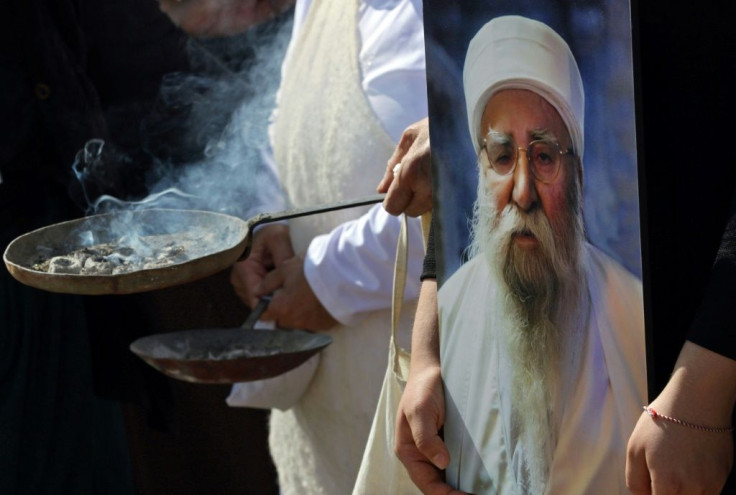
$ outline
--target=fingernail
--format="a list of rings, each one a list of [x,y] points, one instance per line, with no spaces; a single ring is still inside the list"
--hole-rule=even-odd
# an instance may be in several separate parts
[[[442,469],[446,468],[449,461],[444,453],[439,453],[432,458],[432,461],[435,466],[441,469]]]

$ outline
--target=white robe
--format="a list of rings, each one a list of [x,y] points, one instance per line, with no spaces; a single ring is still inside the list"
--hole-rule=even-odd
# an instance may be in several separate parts
[[[578,375],[567,379],[569,390],[558,418],[558,437],[549,476],[546,494],[627,494],[624,477],[626,444],[646,399],[646,372],[643,303],[641,283],[614,261],[592,246],[586,245],[584,267],[591,301]],[[440,350],[446,402],[445,440],[451,453],[451,463],[446,473],[448,483],[459,489],[477,494],[523,494],[524,453],[510,433],[512,412],[509,402],[510,390],[506,363],[492,315],[488,322],[485,309],[497,296],[496,286],[487,264],[481,256],[463,265],[443,286],[438,295],[440,323]]]

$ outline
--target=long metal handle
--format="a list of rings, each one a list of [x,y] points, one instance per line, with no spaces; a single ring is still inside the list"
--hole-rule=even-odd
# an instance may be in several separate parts
[[[292,209],[273,213],[262,213],[250,218],[247,222],[248,229],[246,245],[240,259],[245,259],[249,255],[252,243],[252,233],[254,228],[260,225],[273,222],[310,215],[374,204],[382,202],[385,198],[385,194],[377,194],[354,199],[346,200],[325,204]]]
[[[377,194],[369,196],[326,204],[292,209],[274,213],[265,213],[252,218],[248,222],[251,229],[262,224],[267,223],[332,211],[351,208],[379,203],[385,198],[385,194]]]

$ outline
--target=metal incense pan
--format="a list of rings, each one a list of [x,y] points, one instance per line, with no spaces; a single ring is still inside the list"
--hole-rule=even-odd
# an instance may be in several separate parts
[[[297,367],[332,342],[332,338],[327,335],[298,330],[253,330],[253,325],[268,303],[268,299],[263,299],[253,310],[241,328],[193,330],[147,336],[137,340],[130,345],[131,351],[157,370],[172,378],[195,383],[225,384],[258,380],[275,377]]]
[[[3,257],[7,269],[15,279],[26,285],[51,292],[88,295],[119,294],[130,294],[165,288],[194,281],[214,274],[227,268],[239,259],[244,259],[250,253],[254,228],[262,224],[336,210],[374,204],[382,201],[385,195],[375,195],[323,205],[295,209],[274,213],[262,213],[245,221],[235,216],[206,211],[158,209],[113,212],[50,225],[18,237],[9,244]],[[118,274],[77,274],[49,273],[32,268],[40,257],[64,255],[85,246],[78,235],[83,232],[94,238],[96,243],[117,242],[119,235],[111,239],[115,225],[124,220],[142,230],[141,235],[175,235],[194,230],[202,233],[196,256],[162,267],[138,269]]]

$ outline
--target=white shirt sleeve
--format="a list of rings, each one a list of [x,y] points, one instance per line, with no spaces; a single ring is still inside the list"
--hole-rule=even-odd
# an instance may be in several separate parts
[[[358,219],[342,224],[328,234],[316,237],[310,244],[305,257],[304,269],[306,277],[314,293],[329,313],[342,324],[350,325],[359,321],[362,313],[391,307],[393,272],[400,220],[386,213],[381,205],[375,205],[369,212]],[[421,0],[362,0],[359,10],[359,29],[361,37],[360,61],[362,72],[362,84],[371,106],[390,137],[397,143],[405,127],[427,116],[427,107],[422,8]],[[419,219],[409,219],[409,252],[405,298],[410,300],[418,297],[424,250]]]
[[[387,214],[380,204],[374,206],[367,214],[353,221],[342,224],[330,233],[316,237],[309,245],[304,265],[305,274],[310,286],[324,307],[336,320],[345,325],[354,324],[361,320],[362,313],[391,307],[393,272],[400,224],[399,219]],[[418,297],[424,250],[420,222],[416,219],[409,219],[409,247],[405,299],[412,300]]]

